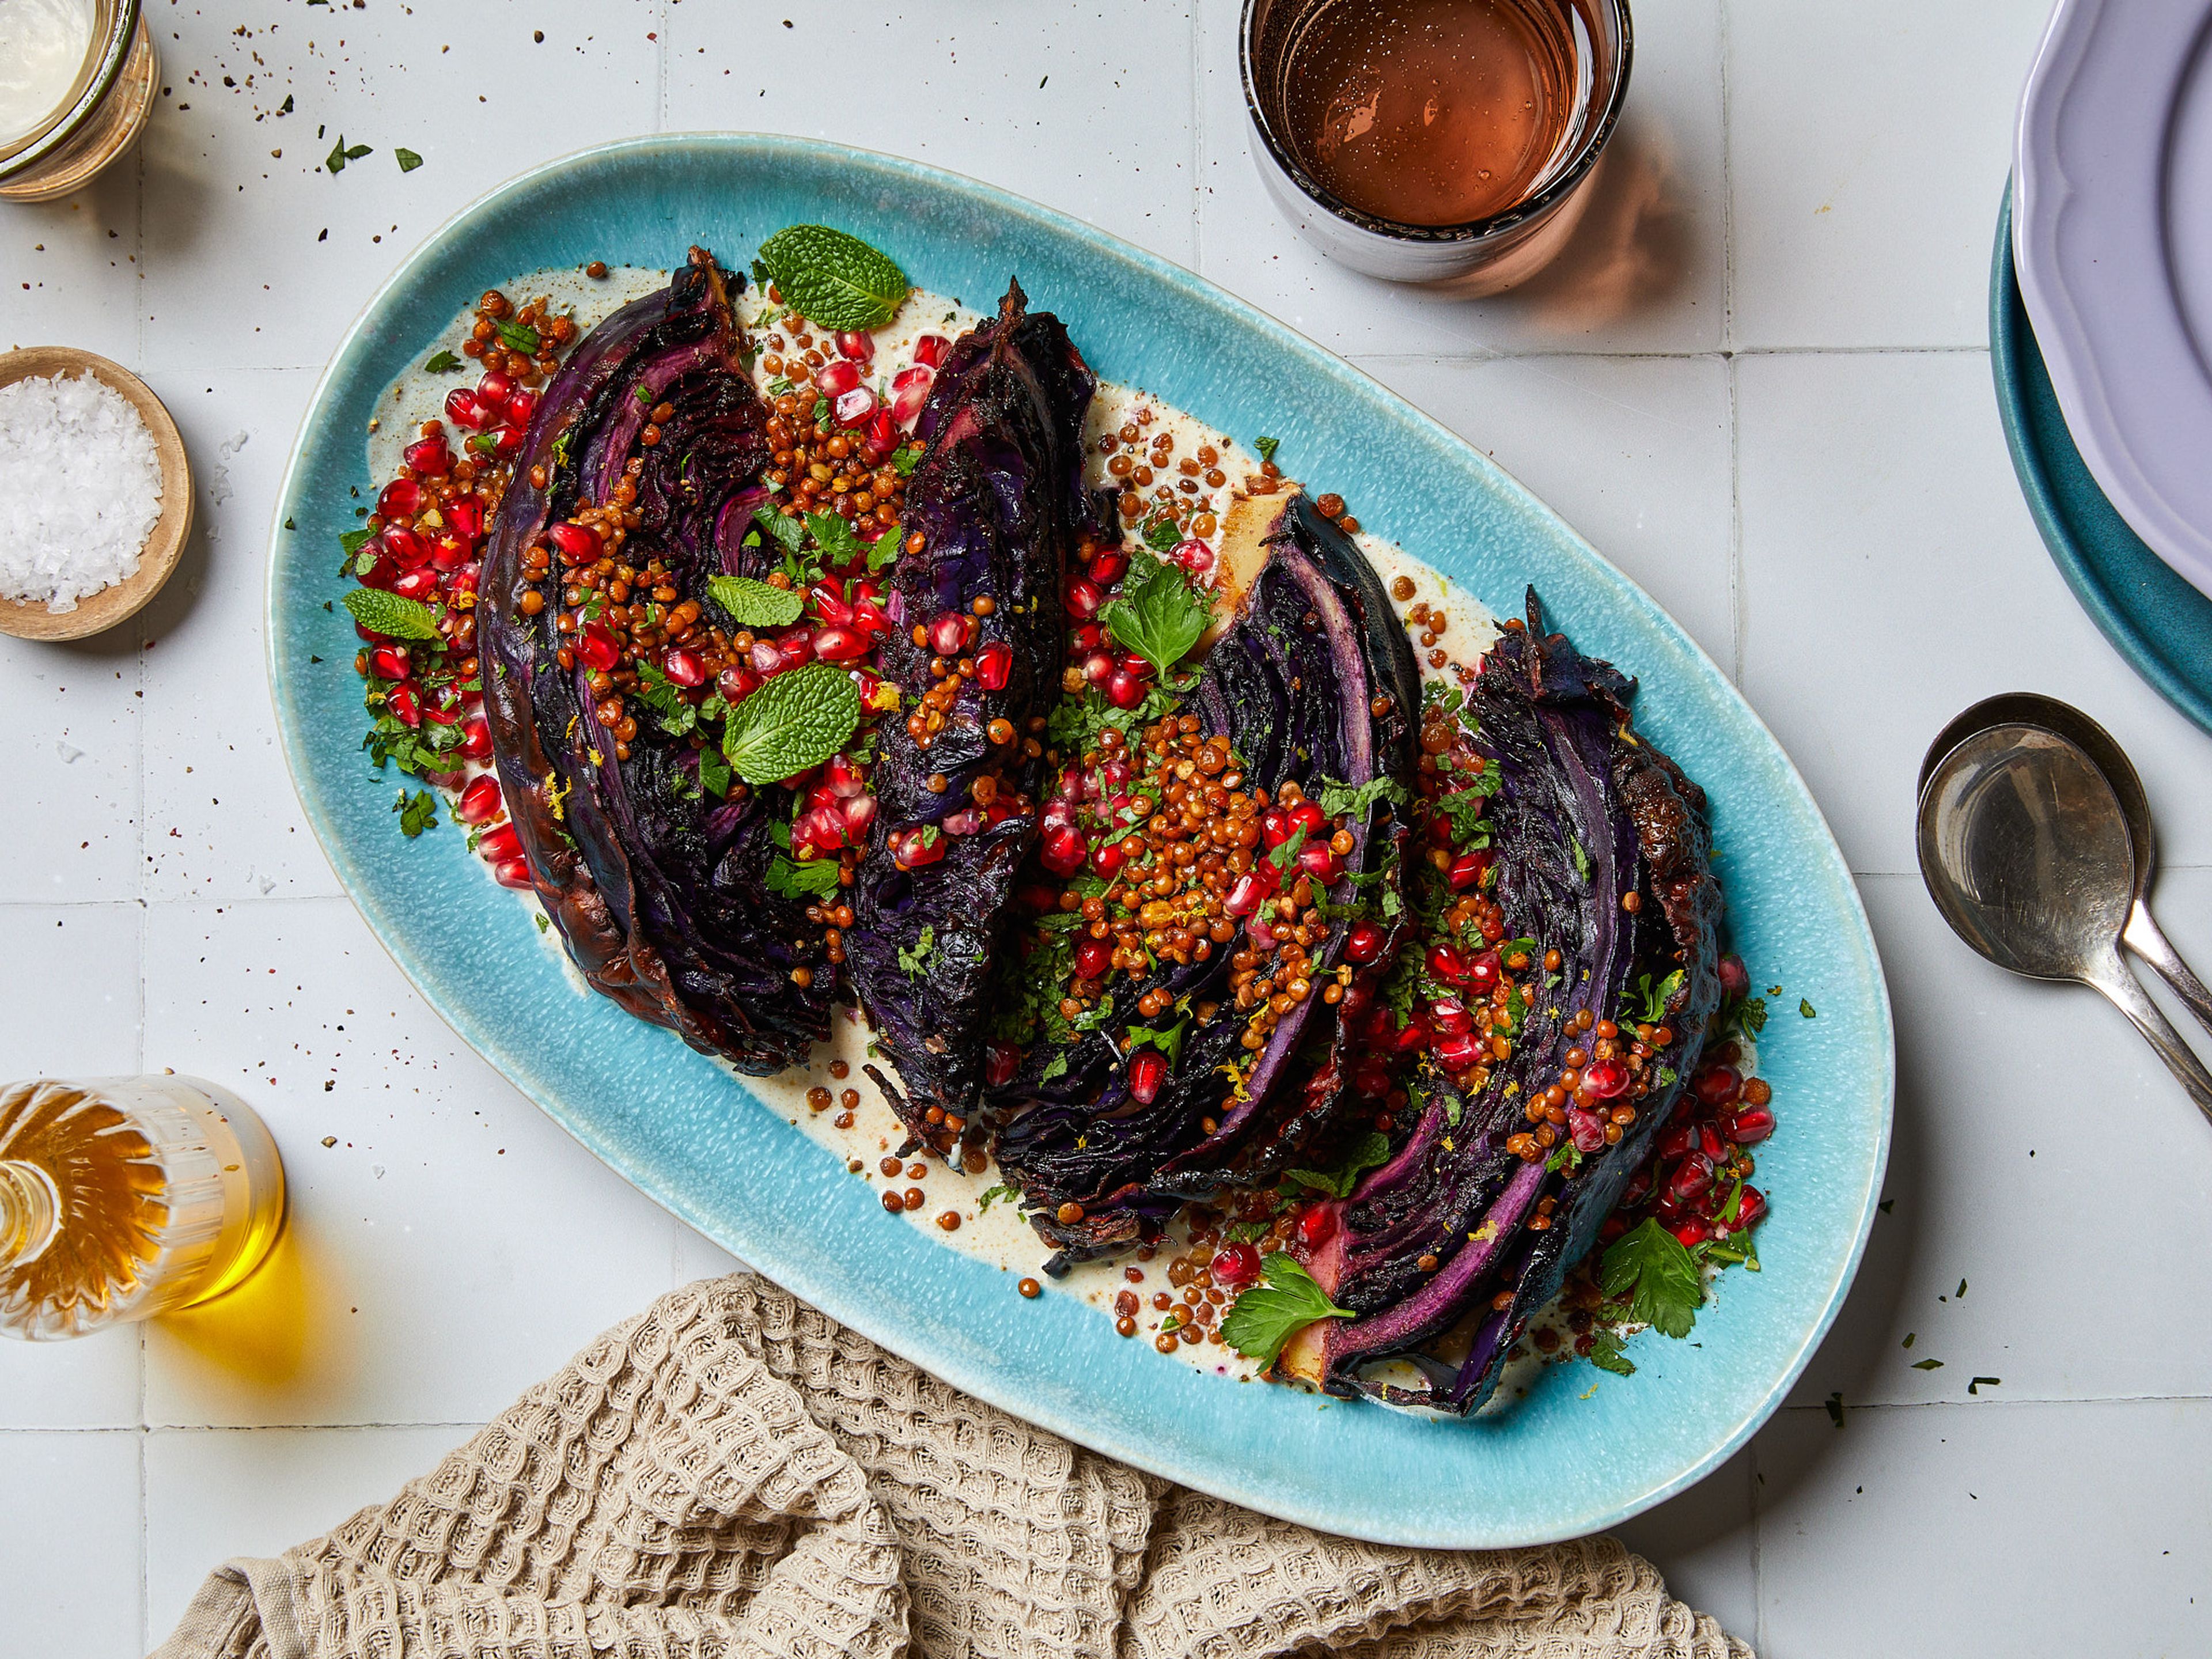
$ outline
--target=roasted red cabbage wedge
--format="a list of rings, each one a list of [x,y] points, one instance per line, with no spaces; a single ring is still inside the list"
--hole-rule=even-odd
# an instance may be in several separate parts
[[[998,1135],[997,1156],[1039,1233],[1058,1249],[1048,1272],[1149,1241],[1181,1203],[1224,1187],[1261,1185],[1334,1130],[1353,1099],[1345,1080],[1340,1011],[1316,995],[1286,1012],[1255,1054],[1242,1047],[1246,1024],[1229,989],[1231,953],[1225,948],[1185,968],[1172,965],[1116,995],[1114,1015],[1092,1030],[1041,1038],[996,1104],[1014,1115]],[[1346,908],[1364,898],[1378,913],[1404,858],[1404,833],[1389,798],[1408,801],[1420,683],[1410,647],[1371,562],[1301,495],[1287,498],[1265,539],[1267,561],[1243,593],[1236,619],[1213,646],[1184,705],[1207,733],[1230,737],[1247,786],[1277,793],[1291,780],[1317,797],[1329,781],[1352,789],[1383,780],[1347,824],[1355,843],[1328,900]],[[1148,1105],[1130,1095],[1127,1055],[1119,1042],[1143,993],[1158,988],[1179,1009],[1219,1004],[1210,1022],[1191,1021],[1167,1080]],[[1314,985],[1341,965],[1346,929],[1340,925],[1316,952]],[[1364,975],[1378,977],[1390,961],[1388,949]]]
[[[1711,872],[1703,792],[1631,724],[1632,681],[1545,631],[1533,589],[1525,627],[1510,627],[1485,659],[1469,704],[1503,779],[1491,805],[1498,901],[1510,933],[1562,953],[1559,971],[1527,981],[1531,997],[1508,1060],[1493,1066],[1486,1088],[1469,1098],[1432,1072],[1420,1079],[1419,1117],[1392,1158],[1334,1206],[1336,1227],[1308,1265],[1324,1291],[1355,1316],[1308,1327],[1284,1362],[1339,1396],[1364,1395],[1467,1415],[1490,1398],[1510,1346],[1589,1250],[1632,1172],[1646,1160],[1698,1057],[1720,991],[1717,938],[1723,898]],[[1620,1139],[1577,1160],[1563,1152],[1532,1163],[1505,1149],[1507,1137],[1528,1127],[1524,1106],[1562,1073],[1564,1052],[1583,1041],[1569,1023],[1583,1011],[1631,1026],[1643,1012],[1661,1012],[1670,1040],[1641,1064],[1621,1097],[1636,1112]],[[1427,1379],[1420,1387],[1373,1380],[1366,1368],[1391,1358],[1410,1361]]]
[[[1083,485],[1083,428],[1096,381],[1056,316],[1029,313],[1019,284],[1011,285],[996,319],[954,343],[915,429],[926,447],[910,477],[887,606],[895,626],[882,651],[882,672],[900,690],[905,719],[886,721],[874,784],[882,806],[853,896],[857,924],[845,933],[848,975],[902,1088],[870,1069],[913,1137],[942,1154],[977,1107],[988,998],[1016,875],[1036,840],[1043,763],[1036,732],[1059,690],[1065,647],[1061,591],[1070,560],[1120,539],[1116,520]],[[938,654],[941,626],[960,634],[956,651]]]
[[[526,614],[524,554],[588,505],[607,506],[626,477],[637,491],[621,556],[637,566],[659,556],[684,594],[706,605],[712,574],[764,575],[759,550],[742,544],[769,457],[765,410],[742,362],[744,336],[731,304],[741,281],[696,247],[665,289],[623,307],[588,334],[542,395],[495,525],[482,574],[478,634],[489,721],[501,787],[542,904],[587,981],[626,1009],[757,1075],[799,1062],[828,1030],[834,977],[818,929],[806,925],[804,899],[777,896],[767,885],[775,828],[792,818],[790,791],[731,782],[725,799],[702,787],[696,744],[642,720],[623,760],[599,718],[585,664],[562,668],[555,604]],[[640,442],[649,410],[672,405],[650,447]]]

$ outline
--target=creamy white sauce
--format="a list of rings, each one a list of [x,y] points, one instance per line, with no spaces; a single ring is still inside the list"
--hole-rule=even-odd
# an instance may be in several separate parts
[[[1137,1337],[1149,1352],[1166,1314],[1150,1305],[1154,1292],[1169,1290],[1168,1263],[1188,1249],[1188,1226],[1178,1218],[1146,1263],[1131,1257],[1080,1264],[1056,1280],[1041,1272],[1048,1250],[1003,1188],[995,1165],[976,1175],[929,1158],[923,1176],[883,1173],[882,1162],[905,1143],[905,1129],[862,1069],[869,1061],[869,1034],[857,1009],[839,1007],[829,1042],[817,1046],[807,1066],[767,1079],[729,1074],[854,1176],[878,1191],[921,1187],[927,1201],[901,1218],[939,1243],[995,1266],[1007,1276],[1010,1297],[1021,1278],[1037,1278],[1048,1293],[1075,1297],[1112,1319],[1115,1297],[1126,1289],[1139,1296]],[[1496,617],[1424,561],[1363,528],[1354,540],[1379,571],[1399,616],[1426,605],[1431,625],[1410,627],[1423,677],[1456,684],[1459,669],[1474,666],[1499,632]],[[1086,424],[1089,481],[1094,488],[1114,483],[1097,438],[1134,422],[1146,446],[1161,430],[1174,435],[1171,465],[1159,479],[1177,479],[1173,463],[1210,445],[1226,482],[1194,496],[1221,520],[1243,484],[1261,471],[1255,450],[1139,388],[1102,381]],[[572,311],[580,331],[587,331],[621,305],[665,284],[668,271],[617,266],[599,280],[568,269],[533,271],[503,288],[516,304],[542,295]],[[444,396],[454,385],[475,385],[477,366],[435,375],[415,368],[390,387],[368,438],[371,478],[392,477],[421,420],[441,416]],[[924,333],[955,339],[986,317],[945,297],[916,289],[876,341],[864,382],[886,394]],[[1572,1338],[1556,1304],[1537,1316],[1506,1367],[1490,1411],[1525,1394],[1542,1365],[1573,1357]],[[1176,1346],[1174,1358],[1194,1369],[1249,1382],[1259,1368],[1224,1345],[1212,1340]],[[792,334],[774,326],[756,333],[754,378],[764,392],[774,380],[765,359],[791,354]],[[551,930],[541,928],[541,940],[579,996],[594,995]],[[441,348],[457,351],[476,315],[471,306],[421,350],[424,361]],[[750,286],[739,310],[750,331],[771,307]],[[1547,1358],[1529,1339],[1544,1324],[1562,1334],[1559,1353]],[[1377,1373],[1412,1387],[1423,1378],[1402,1361]],[[857,1092],[850,1127],[838,1127],[846,1091]],[[828,1090],[831,1104],[817,1111],[807,1101],[812,1090]],[[948,1212],[959,1218],[951,1231],[939,1223]],[[1401,599],[1394,585],[1403,579],[1413,590]],[[1750,1076],[1756,1057],[1747,1051],[1741,1069]],[[1431,625],[1437,610],[1447,618],[1440,631]],[[514,895],[538,915],[531,895]]]
[[[89,54],[94,22],[92,0],[0,0],[0,145],[9,144],[36,133],[72,94]]]

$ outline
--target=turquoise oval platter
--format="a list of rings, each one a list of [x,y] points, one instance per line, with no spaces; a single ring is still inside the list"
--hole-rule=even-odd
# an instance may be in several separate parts
[[[1990,326],[1992,368],[2000,412],[2019,482],[2047,549],[2075,597],[2112,646],[2153,687],[2199,726],[2212,732],[2212,600],[2164,562],[2133,531],[2100,488],[2069,434],[2021,295],[2014,263],[2011,197],[2008,190],[1998,223],[1991,272]]]
[[[1795,769],[1724,675],[1651,600],[1477,450],[1347,365],[1202,280],[1061,214],[917,163],[806,141],[735,133],[640,137],[586,151],[520,176],[463,211],[408,258],[349,331],[312,399],[277,503],[267,599],[270,672],[283,744],[307,814],[353,901],[424,997],[459,1033],[596,1155],[684,1220],[823,1310],[957,1386],[1097,1450],[1251,1508],[1355,1538],[1433,1547],[1502,1547],[1569,1538],[1610,1526],[1691,1485],[1729,1456],[1778,1406],[1832,1322],[1862,1255],[1887,1155],[1895,1063],[1888,1003],[1876,952],[1846,864]],[[1533,581],[1556,626],[1642,678],[1639,720],[1709,791],[1736,943],[1759,982],[1784,985],[1761,1053],[1782,1125],[1758,1157],[1773,1212],[1759,1233],[1763,1273],[1730,1272],[1686,1342],[1648,1334],[1630,1343],[1633,1377],[1553,1365],[1508,1411],[1470,1423],[1443,1422],[1202,1374],[1114,1334],[1110,1322],[1069,1297],[1017,1298],[1010,1278],[884,1213],[872,1188],[679,1040],[571,988],[524,906],[492,884],[456,834],[402,839],[390,811],[395,780],[369,767],[336,555],[368,477],[363,433],[382,391],[483,289],[526,270],[593,260],[666,266],[696,241],[741,269],[768,234],[799,221],[834,223],[883,247],[922,285],[978,302],[1018,275],[1036,307],[1060,312],[1099,374],[1148,389],[1229,431],[1279,434],[1285,459],[1356,496],[1362,519],[1509,616]]]

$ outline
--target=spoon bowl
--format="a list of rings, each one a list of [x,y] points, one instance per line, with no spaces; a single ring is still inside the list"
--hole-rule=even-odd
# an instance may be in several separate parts
[[[2114,1003],[2147,1039],[2208,1118],[2212,1120],[2212,1076],[2183,1042],[2124,963],[2120,943],[2137,905],[2137,865],[2124,811],[2111,783],[2083,750],[2067,738],[2037,725],[2015,722],[1988,726],[1957,743],[1936,763],[1921,793],[1917,827],[1919,861],[1929,894],[1954,931],[1986,959],[2024,976],[2089,984]]]

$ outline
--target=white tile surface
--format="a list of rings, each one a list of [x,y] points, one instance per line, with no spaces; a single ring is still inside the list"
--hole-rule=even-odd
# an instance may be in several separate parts
[[[141,1549],[139,1436],[131,1432],[54,1433],[0,1432],[0,1652],[9,1656],[118,1656],[143,1651],[140,1587],[144,1578]]]
[[[327,1530],[365,1505],[391,1498],[407,1480],[428,1471],[475,1431],[468,1425],[321,1430],[156,1430],[146,1437],[145,1538],[149,1639],[156,1644],[167,1634],[208,1572],[234,1557],[267,1557]]]
[[[1742,689],[1805,775],[1856,872],[1913,872],[1912,814],[1919,764],[1927,744],[1961,708],[2000,690],[2035,690],[2067,699],[2106,723],[2156,781],[2161,839],[2173,861],[2212,862],[2212,772],[2191,759],[2203,739],[2126,666],[2075,604],[2039,539],[2010,469],[1984,354],[1869,354],[1747,356],[1737,361],[1744,635]]]
[[[178,416],[200,477],[202,523],[176,587],[120,637],[61,650],[0,641],[0,1074],[173,1066],[234,1083],[270,1119],[292,1171],[295,1224],[266,1273],[203,1312],[70,1346],[0,1345],[0,1653],[116,1653],[159,1639],[204,1573],[229,1554],[275,1552],[393,1490],[600,1330],[662,1289],[737,1265],[599,1167],[459,1043],[404,983],[333,888],[270,743],[258,632],[262,562],[276,477],[308,386],[362,300],[440,218],[511,172],[604,136],[689,126],[800,131],[918,156],[1045,199],[1187,264],[1344,351],[1493,454],[1663,602],[1741,682],[1806,771],[1864,884],[1897,1000],[1901,1090],[1889,1198],[1856,1288],[1796,1401],[1715,1477],[1621,1529],[1685,1596],[1773,1656],[2204,1652],[2206,1340],[2173,1310],[2198,1302],[2212,1140],[2119,1020],[2087,995],[2004,981],[1947,935],[1911,877],[1911,787],[1927,738],[1969,700],[2025,686],[2071,698],[2107,723],[2145,773],[2169,865],[2158,903],[2182,949],[2212,964],[2212,804],[2201,736],[2134,678],[2073,605],[2022,509],[1996,420],[1983,338],[1986,263],[2017,88],[2046,0],[1640,0],[1632,101],[1589,224],[1561,266],[1516,294],[1477,302],[1392,290],[1328,265],[1281,224],[1252,171],[1235,62],[1236,1],[913,0],[888,11],[657,0],[313,9],[216,1],[152,9],[167,89],[139,156],[77,202],[0,210],[0,343],[72,342],[143,369]],[[868,76],[866,95],[823,99],[803,84],[821,64]],[[323,161],[339,134],[374,151],[332,176]]]
[[[343,899],[152,907],[149,918],[147,1042],[149,1057],[233,1086],[265,1117],[287,1164],[290,1206],[288,1231],[269,1267],[228,1297],[165,1319],[149,1330],[147,1419],[153,1424],[296,1425],[473,1421],[487,1419],[605,1327],[636,1310],[671,1284],[672,1219],[588,1155],[454,1037],[416,997]]]
[[[1631,96],[1575,239],[1552,268],[1508,295],[1478,300],[1392,287],[1335,265],[1288,228],[1259,182],[1237,64],[1238,0],[1200,0],[1199,270],[1328,347],[1342,352],[1481,355],[1503,350],[1696,351],[1720,346],[1725,323],[1719,0],[1646,0],[1637,6]]]
[[[1730,572],[1731,465],[1727,367],[1718,356],[1679,358],[1561,356],[1486,359],[1367,358],[1359,365],[1497,460],[1668,609],[1726,671],[1734,662],[1735,622]]]
[[[1983,1403],[1847,1412],[1839,1432],[1821,1409],[1785,1409],[1759,1435],[1760,1652],[1767,1659],[1893,1659],[1899,1654],[1943,1655],[1945,1659],[2012,1659],[2027,1655],[2183,1656],[2212,1650],[2212,1509],[2201,1475],[2212,1448],[2212,1402],[2116,1401],[2079,1406]]]
[[[1183,117],[1191,100],[1191,17],[1183,0],[1086,0],[1062,5],[731,6],[690,0],[670,9],[665,125],[670,131],[735,127],[818,137],[914,157],[1046,202],[1184,264],[1193,261],[1194,138]],[[830,64],[850,95],[805,90],[805,77]]]
[[[2013,115],[2050,7],[2047,0],[1878,0],[1847,6],[1728,0],[1729,169],[1732,197],[1733,343],[1741,347],[1985,345],[1987,275],[1998,210],[2010,165]]]
[[[159,374],[155,382],[198,462],[197,529],[179,572],[138,621],[143,645],[147,896],[155,901],[336,895],[339,885],[307,826],[276,744],[264,647],[263,615],[272,502],[315,376],[309,370],[217,370]]]

